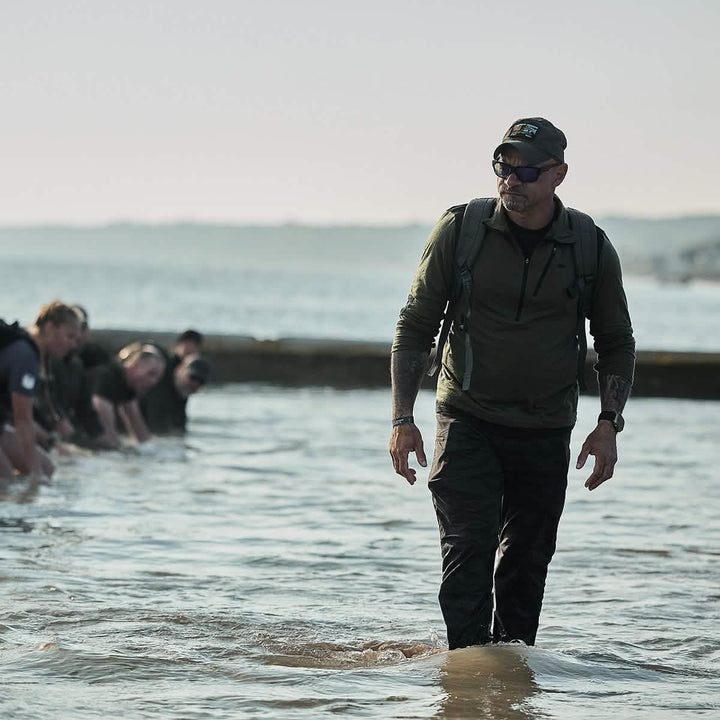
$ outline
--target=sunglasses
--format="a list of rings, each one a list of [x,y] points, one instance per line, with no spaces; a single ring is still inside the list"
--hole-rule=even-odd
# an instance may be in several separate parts
[[[524,167],[512,166],[503,162],[495,160],[492,164],[494,172],[500,178],[508,178],[511,174],[515,174],[516,178],[523,183],[531,183],[536,182],[542,173],[548,170],[561,165],[563,163],[556,163],[545,167],[523,166]]]
[[[200,385],[204,385],[205,381],[203,377],[193,374],[189,376],[190,381]]]

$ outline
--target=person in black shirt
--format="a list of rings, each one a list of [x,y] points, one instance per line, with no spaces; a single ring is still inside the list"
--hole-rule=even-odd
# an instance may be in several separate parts
[[[198,331],[191,329],[187,329],[178,336],[172,351],[172,355],[181,359],[201,353],[204,340],[203,335]]]
[[[140,400],[141,411],[150,431],[156,434],[176,434],[185,432],[187,421],[186,408],[189,396],[199,391],[209,378],[210,372],[210,364],[204,357],[197,355],[189,355],[182,360],[175,354],[168,364],[162,379]]]
[[[0,477],[12,477],[15,472],[33,477],[50,476],[54,470],[52,460],[37,447],[38,436],[33,416],[33,405],[37,394],[42,363],[50,356],[62,358],[76,346],[79,338],[80,324],[74,311],[58,300],[42,307],[34,323],[27,333],[16,324],[8,326],[3,323],[3,331],[0,335],[4,339],[0,347]]]
[[[80,356],[87,340],[88,332],[88,315],[84,308],[73,304],[72,308],[76,313],[80,322],[80,332],[78,346],[64,358],[47,357],[44,365],[34,411],[35,419],[39,426],[38,433],[41,444],[46,447],[55,437],[61,440],[85,447],[94,447],[96,438],[102,434],[103,428],[92,403],[92,396],[84,363]]]
[[[158,382],[165,371],[166,361],[164,354],[157,346],[149,343],[133,343],[120,351],[116,361],[106,365],[97,366],[90,371],[90,382],[92,389],[92,401],[103,428],[103,432],[99,439],[100,444],[109,448],[119,448],[121,444],[116,418],[116,412],[127,431],[138,442],[144,442],[151,436],[140,411],[138,397],[144,394]]]
[[[105,365],[112,362],[112,357],[104,347],[98,343],[94,342],[89,339],[89,318],[87,310],[82,306],[77,304],[72,306],[80,318],[82,333],[80,345],[76,354],[80,359],[85,370],[89,370],[100,365]]]

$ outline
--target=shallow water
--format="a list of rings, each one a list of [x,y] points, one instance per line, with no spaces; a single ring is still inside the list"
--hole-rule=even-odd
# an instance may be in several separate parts
[[[388,392],[290,389],[238,385],[212,389],[192,399],[190,432],[184,440],[158,440],[133,452],[77,457],[63,461],[53,484],[33,492],[18,482],[6,489],[0,506],[1,590],[4,600],[0,614],[0,713],[3,718],[313,718],[323,715],[377,718],[640,718],[715,717],[720,710],[718,605],[720,550],[717,438],[720,434],[720,403],[634,399],[628,408],[616,479],[591,494],[581,486],[586,473],[572,470],[568,500],[550,576],[537,647],[507,646],[447,652],[436,597],[440,564],[437,530],[423,471],[415,488],[393,475],[387,452]],[[583,397],[573,447],[575,455],[596,414],[596,400]],[[433,396],[423,390],[416,413],[429,445],[433,435]]]

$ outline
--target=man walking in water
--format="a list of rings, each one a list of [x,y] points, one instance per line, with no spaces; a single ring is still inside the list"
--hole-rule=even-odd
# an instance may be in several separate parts
[[[565,499],[572,430],[585,360],[585,316],[589,316],[597,361],[601,411],[596,425],[585,441],[577,461],[579,469],[592,454],[595,467],[584,485],[591,491],[612,477],[617,458],[616,435],[623,427],[622,411],[630,392],[634,369],[634,342],[618,257],[608,239],[587,215],[565,208],[554,192],[566,177],[566,136],[549,121],[538,117],[518,120],[508,130],[492,156],[500,200],[479,200],[447,210],[432,231],[396,329],[392,355],[393,421],[390,449],[395,471],[413,485],[417,476],[407,457],[414,452],[421,467],[426,465],[422,436],[413,419],[414,404],[446,306],[447,319],[439,338],[436,447],[429,482],[440,530],[443,574],[439,597],[451,649],[490,642],[535,642],[547,571],[555,549],[557,530]]]

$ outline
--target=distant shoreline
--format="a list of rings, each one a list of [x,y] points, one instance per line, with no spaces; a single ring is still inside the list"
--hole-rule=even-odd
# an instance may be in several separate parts
[[[129,257],[143,257],[154,263],[172,262],[179,254],[194,258],[201,248],[207,261],[220,257],[239,259],[252,257],[256,262],[275,263],[280,253],[288,263],[320,264],[324,267],[375,266],[380,258],[384,266],[410,269],[415,266],[431,229],[430,223],[386,224],[354,224],[314,225],[298,223],[264,224],[237,224],[193,222],[153,223],[118,222],[99,225],[77,226],[62,224],[28,225],[0,227],[0,258],[17,260],[39,258],[46,260],[79,261],[93,258],[119,260]],[[720,215],[698,215],[675,218],[651,219],[599,215],[595,220],[605,231],[620,255],[625,273],[649,276],[668,282],[686,282],[693,279],[720,281]]]
[[[213,364],[212,383],[264,383],[291,386],[325,386],[341,388],[374,388],[389,387],[390,343],[306,338],[289,338],[274,340],[260,340],[247,336],[214,334],[205,336],[204,353]],[[720,352],[638,351],[633,395],[637,397],[663,397],[720,400]],[[150,339],[170,347],[177,333],[118,329],[114,330],[93,330],[91,338],[112,353],[136,339]],[[586,365],[589,394],[597,394],[592,365],[597,360],[590,350]],[[432,386],[431,378],[426,378],[426,386]]]

